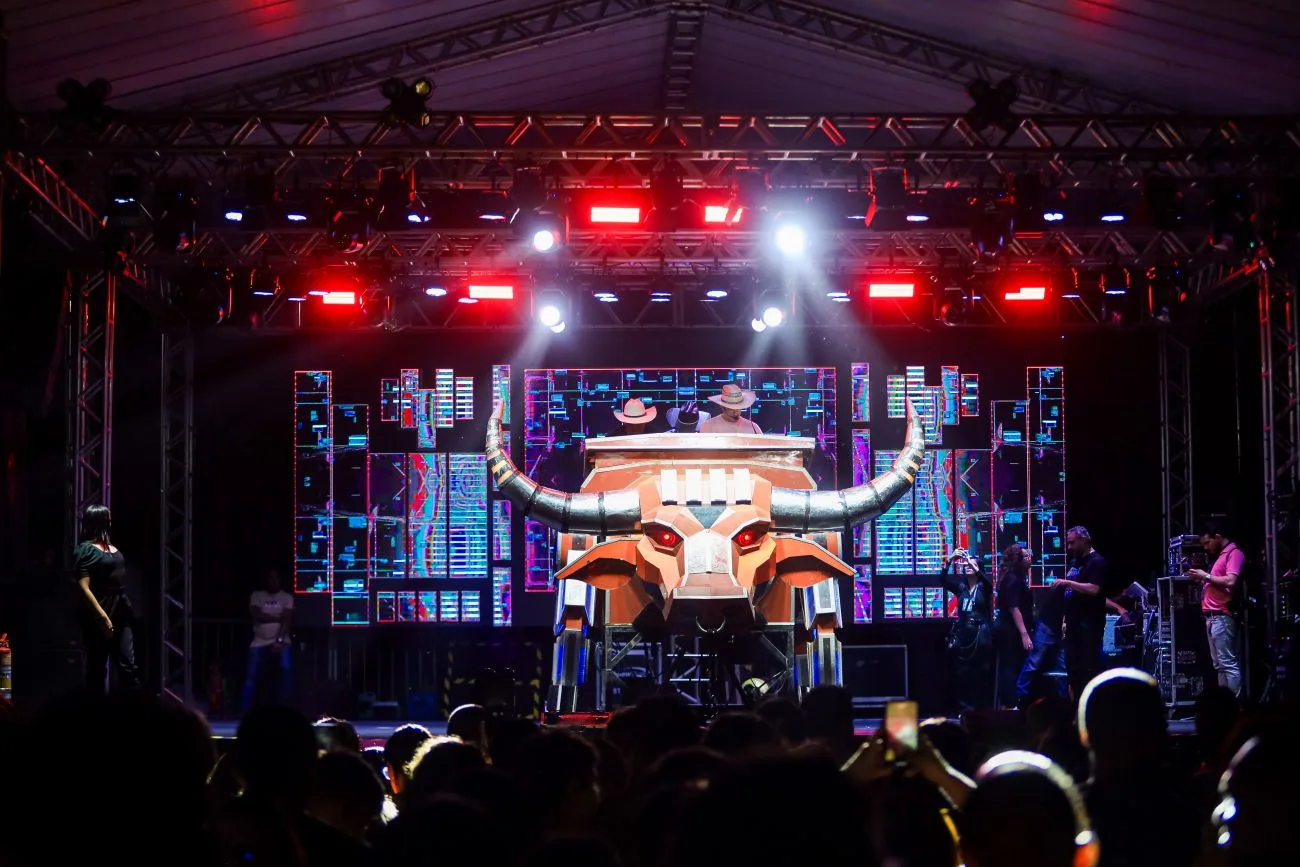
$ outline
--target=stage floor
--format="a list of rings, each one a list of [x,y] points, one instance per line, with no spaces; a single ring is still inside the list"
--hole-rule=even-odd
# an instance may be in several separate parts
[[[446,730],[446,721],[352,721],[364,746],[380,746],[400,726],[415,722],[425,727],[435,734],[444,734]],[[215,738],[228,739],[236,735],[238,720],[216,720],[209,723]],[[861,737],[869,737],[875,734],[881,723],[880,718],[855,719],[855,731]],[[1194,735],[1194,723],[1190,720],[1172,720],[1169,724],[1170,734],[1176,737]],[[602,722],[589,718],[568,723],[569,727],[596,728],[603,727]]]

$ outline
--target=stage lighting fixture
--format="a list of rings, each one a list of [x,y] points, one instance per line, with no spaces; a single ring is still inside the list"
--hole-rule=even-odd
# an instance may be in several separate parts
[[[533,232],[531,240],[532,247],[535,251],[544,253],[552,251],[558,244],[558,235],[553,229],[540,229]]]
[[[424,293],[426,296],[435,298],[444,297],[448,294],[448,290],[444,286],[438,285],[431,285],[424,288]]]
[[[546,204],[547,198],[545,179],[541,167],[530,161],[525,161],[515,165],[513,169],[510,196],[515,208],[525,211],[535,211],[540,209]]]
[[[1046,300],[1047,294],[1047,287],[1040,285],[1033,285],[1031,286],[1020,286],[1016,288],[1007,290],[1004,295],[1004,300],[1009,302],[1014,301],[1041,301]]]
[[[1162,231],[1174,231],[1182,225],[1184,202],[1178,179],[1167,175],[1153,173],[1148,176],[1145,183],[1144,196],[1151,225]]]
[[[668,160],[659,165],[651,175],[649,186],[653,207],[652,216],[653,228],[659,231],[675,231],[679,226],[682,206],[684,201],[683,170],[676,161]]]
[[[710,288],[704,293],[709,300],[719,300],[728,297],[728,290],[723,288]]]
[[[1064,220],[1064,214],[1059,211],[1047,211],[1043,213],[1043,220],[1050,223],[1059,222]]]
[[[425,127],[431,123],[432,116],[427,109],[427,102],[435,90],[433,80],[421,77],[409,85],[396,78],[391,78],[381,83],[381,94],[390,102],[384,115],[388,124]]]
[[[763,293],[758,297],[756,307],[758,318],[766,328],[776,328],[781,326],[790,318],[791,308],[791,299],[786,293],[775,291],[769,291]]]
[[[743,219],[745,211],[744,207],[725,205],[706,205],[704,209],[704,223],[712,225],[739,225]]]
[[[915,297],[915,283],[911,281],[904,282],[895,280],[887,282],[872,282],[868,284],[868,297],[872,299],[905,299]]]
[[[132,171],[116,172],[107,179],[107,190],[106,225],[111,228],[132,228],[144,225],[148,216],[141,201],[142,195],[142,179]]]
[[[75,125],[81,126],[92,132],[102,132],[107,128],[113,117],[113,111],[105,104],[112,92],[111,84],[105,79],[99,78],[86,85],[75,79],[66,79],[60,82],[56,88],[56,93],[65,105],[63,112],[64,117]]]
[[[641,209],[636,207],[624,207],[592,206],[590,210],[590,222],[594,224],[613,224],[636,225],[641,222]]]
[[[192,245],[197,235],[196,225],[198,201],[193,182],[190,178],[163,178],[158,182],[155,192],[155,214],[153,232],[156,247],[165,250],[184,251]]]
[[[357,293],[354,291],[325,291],[318,294],[323,304],[329,306],[355,306],[357,303]]]
[[[604,303],[615,303],[619,300],[617,295],[613,292],[607,291],[599,291],[594,293],[593,297],[598,301]]]
[[[751,327],[755,333],[761,333],[767,330],[767,326],[761,319],[755,318],[751,320]]]
[[[475,301],[480,300],[512,300],[514,296],[514,286],[509,284],[481,284],[473,283],[468,285],[466,297]]]
[[[1010,109],[1019,96],[1018,89],[1013,79],[1007,78],[995,86],[982,79],[973,80],[967,87],[967,94],[975,104],[963,117],[978,132],[993,126],[997,126],[1007,132],[1014,132],[1019,121]]]
[[[560,292],[556,290],[545,290],[534,297],[535,316],[539,324],[555,333],[560,333],[565,329],[566,317],[567,298]]]
[[[1131,285],[1131,277],[1128,269],[1116,266],[1107,267],[1102,276],[1102,288],[1105,295],[1110,296],[1126,296]]]
[[[871,190],[875,198],[876,208],[883,210],[898,210],[905,209],[908,203],[907,178],[906,169],[899,167],[873,169],[870,176]]]
[[[650,301],[653,303],[666,303],[671,301],[672,295],[670,291],[662,290],[659,290],[650,292]]]
[[[328,223],[327,233],[332,246],[340,252],[347,254],[357,253],[364,249],[370,238],[370,225],[368,213],[368,202],[358,193],[344,193],[335,195],[331,201],[331,216]]]
[[[808,241],[806,232],[802,226],[791,223],[785,223],[777,226],[774,235],[775,246],[780,253],[788,257],[795,257],[803,255],[807,248]]]
[[[1015,218],[1011,204],[1006,197],[999,195],[985,201],[979,205],[970,227],[972,242],[977,252],[985,259],[994,259],[1002,253],[1008,243],[1014,239]]]
[[[1245,183],[1231,178],[1217,178],[1213,184],[1208,203],[1211,224],[1210,241],[1215,250],[1226,251],[1234,248],[1240,252],[1252,252],[1258,245],[1258,237],[1253,229],[1251,217],[1253,210],[1250,191]]]

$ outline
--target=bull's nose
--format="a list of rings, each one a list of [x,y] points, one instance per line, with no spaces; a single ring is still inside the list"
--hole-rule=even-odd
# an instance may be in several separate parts
[[[744,590],[729,573],[715,572],[689,573],[674,592],[676,597],[733,597],[746,595]]]

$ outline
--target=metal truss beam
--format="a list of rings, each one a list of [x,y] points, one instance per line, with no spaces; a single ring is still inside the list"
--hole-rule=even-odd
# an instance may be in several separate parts
[[[97,272],[77,283],[72,293],[67,340],[66,465],[68,469],[66,503],[69,511],[65,527],[67,542],[74,543],[80,538],[82,517],[86,507],[93,504],[112,506],[112,428],[114,357],[116,326],[117,275],[111,273]],[[71,551],[75,544],[68,544],[64,550]]]
[[[1162,485],[1162,515],[1163,527],[1162,544],[1175,536],[1193,533],[1195,517],[1192,479],[1193,457],[1190,378],[1191,354],[1187,344],[1166,327],[1159,331],[1159,368]]]
[[[376,89],[386,78],[427,75],[489,59],[505,56],[553,42],[609,30],[629,20],[663,14],[663,6],[649,0],[559,0],[452,29],[418,35],[400,43],[257,79],[204,97],[186,101],[186,106],[223,111],[276,110],[305,106],[373,89],[377,106],[384,101]]]
[[[160,376],[161,384],[160,428],[161,455],[160,478],[160,590],[160,691],[185,705],[193,697],[193,669],[191,649],[193,489],[193,338],[188,328],[165,329],[161,338]]]
[[[571,231],[568,245],[555,257],[538,257],[513,233],[490,230],[447,231],[420,229],[373,233],[363,249],[351,255],[335,251],[325,230],[282,229],[262,231],[222,228],[201,234],[190,255],[205,260],[218,259],[233,267],[267,265],[278,267],[340,263],[388,262],[406,273],[464,274],[484,271],[550,269],[561,266],[581,272],[609,274],[710,273],[750,269],[775,262],[768,233],[752,231],[682,232],[671,233]],[[1009,244],[1003,258],[1004,265],[1093,267],[1151,264],[1205,254],[1209,250],[1205,232],[1193,228],[1172,232],[1135,228],[1120,230],[1099,228],[1020,234]],[[852,231],[832,232],[814,238],[814,256],[828,268],[851,272],[885,268],[930,268],[977,264],[968,231],[959,230],[915,230],[903,232]],[[159,257],[158,265],[177,259],[171,254]]]
[[[728,185],[733,166],[760,166],[767,169],[775,186],[862,188],[871,168],[907,166],[920,186],[957,183],[989,185],[1008,173],[1039,170],[1070,186],[1110,186],[1117,180],[1136,180],[1157,169],[1182,179],[1227,175],[1250,177],[1293,170],[1300,164],[1300,117],[1038,115],[1022,117],[1014,130],[975,131],[960,115],[635,115],[508,113],[441,113],[426,128],[392,127],[381,112],[263,112],[123,114],[101,134],[71,127],[56,113],[23,116],[23,153],[47,160],[74,160],[86,167],[86,176],[100,176],[119,160],[132,159],[156,174],[194,174],[214,179],[223,178],[233,160],[266,160],[280,172],[313,171],[325,182],[370,163],[417,169],[421,182],[483,188],[499,186],[503,158],[548,161],[550,174],[561,186],[624,187],[647,183],[652,170],[666,158],[679,162],[685,187]]]
[[[992,55],[984,50],[938,39],[917,32],[898,28],[872,19],[796,0],[708,0],[711,11],[720,16],[765,27],[785,36],[840,53],[849,53],[892,66],[909,70],[965,88],[972,80],[981,79],[994,83],[1009,77],[1015,80],[1021,93],[1020,101],[1032,111],[1059,111],[1113,113],[1138,112],[1167,112],[1175,109],[1102,87],[1086,80]]]
[[[1260,345],[1262,381],[1262,421],[1264,433],[1264,495],[1266,579],[1269,591],[1269,641],[1275,639],[1280,611],[1279,592],[1282,574],[1297,568],[1300,551],[1296,546],[1300,533],[1300,452],[1300,316],[1295,281],[1285,274],[1260,269],[1258,274]]]
[[[707,5],[697,0],[685,0],[685,2],[673,2],[670,7],[666,42],[662,68],[659,107],[662,111],[673,113],[684,113],[690,109],[698,44],[704,27]]]

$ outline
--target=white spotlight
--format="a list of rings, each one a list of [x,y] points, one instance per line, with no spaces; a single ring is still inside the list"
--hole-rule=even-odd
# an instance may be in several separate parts
[[[766,327],[775,328],[783,324],[785,317],[785,313],[781,308],[774,306],[768,306],[762,312],[762,322]]]
[[[554,329],[557,326],[562,325],[563,321],[562,311],[555,304],[546,304],[539,308],[537,316],[539,323],[546,327]]]
[[[538,252],[544,253],[549,252],[555,248],[557,244],[557,240],[556,233],[549,229],[543,229],[535,232],[532,238],[532,247]]]
[[[805,252],[807,244],[807,237],[804,229],[800,226],[791,224],[779,226],[775,234],[775,241],[777,248],[784,256],[799,256]]]
[[[751,328],[757,333],[761,333],[767,330],[767,325],[761,320],[756,318],[751,320]]]
[[[562,334],[566,329],[566,322],[561,321],[556,324],[552,326],[549,326],[551,331],[556,334]]]

